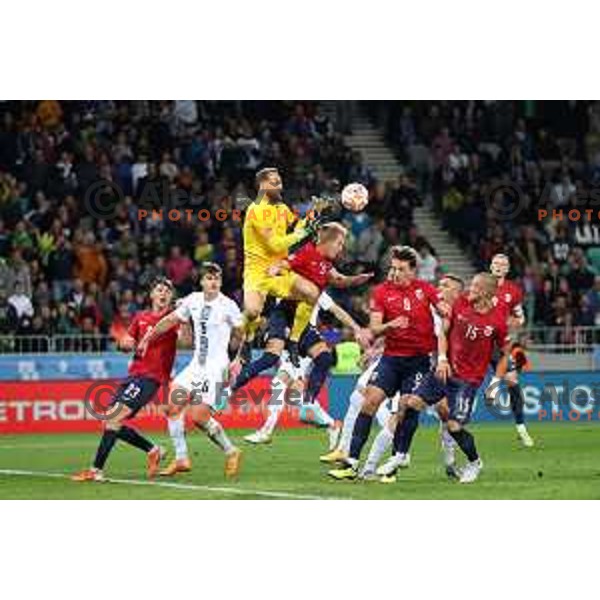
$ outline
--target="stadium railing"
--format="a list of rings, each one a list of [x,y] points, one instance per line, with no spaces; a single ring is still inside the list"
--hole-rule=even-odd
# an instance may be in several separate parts
[[[40,336],[36,335],[15,336],[0,335],[0,354],[59,353],[93,353],[111,351],[115,349],[114,341],[110,336],[102,335],[73,334],[69,335]]]
[[[22,336],[8,335],[0,335],[0,354],[59,353],[95,353],[116,350],[113,338],[107,335],[70,334],[66,335],[41,336],[31,335]],[[595,347],[600,345],[600,326],[536,327],[524,329],[528,338],[527,347],[533,351],[563,354],[588,354],[593,353]]]
[[[594,326],[562,326],[560,327],[531,327],[524,330],[528,338],[527,347],[534,351],[540,351],[552,353],[569,354],[588,354],[594,352],[594,347],[600,345],[600,327]]]

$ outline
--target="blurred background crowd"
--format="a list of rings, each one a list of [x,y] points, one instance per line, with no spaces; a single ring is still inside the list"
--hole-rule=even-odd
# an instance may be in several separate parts
[[[254,196],[253,175],[260,166],[277,165],[283,173],[286,199],[302,213],[313,195],[336,194],[348,181],[359,181],[370,187],[371,201],[365,213],[342,215],[351,230],[342,271],[375,270],[389,245],[408,242],[420,252],[420,276],[435,282],[444,260],[420,233],[412,212],[423,201],[435,209],[442,227],[453,234],[478,268],[485,268],[494,252],[507,252],[526,293],[526,310],[531,323],[544,326],[600,324],[600,238],[595,217],[592,221],[538,220],[537,209],[594,206],[594,187],[600,179],[600,108],[596,102],[356,102],[348,110],[365,112],[383,131],[405,168],[394,181],[381,181],[360,154],[345,144],[343,135],[351,133],[353,119],[329,117],[318,102],[246,101],[97,101],[89,102],[27,101],[0,103],[0,334],[4,350],[46,351],[53,336],[61,341],[56,350],[104,350],[105,342],[95,338],[126,326],[133,312],[145,306],[145,285],[158,274],[170,276],[182,296],[196,288],[199,264],[217,260],[224,270],[224,292],[241,302],[243,259],[240,222],[229,219],[139,219],[138,209],[183,206],[199,210],[235,209],[240,199]],[[338,298],[358,319],[365,318],[367,288]],[[84,199],[98,181],[113,182],[121,192],[102,185],[94,204]],[[345,335],[326,324],[333,343]],[[514,188],[519,190],[519,206],[514,210]]]
[[[525,304],[529,322],[540,327],[564,327],[559,339],[568,341],[571,327],[600,325],[600,221],[598,217],[600,199],[600,103],[583,101],[524,102],[459,102],[369,103],[368,113],[384,129],[388,140],[417,181],[420,193],[429,197],[443,227],[454,235],[479,269],[485,269],[494,253],[503,252],[511,258],[513,276],[519,280],[525,291]],[[547,217],[540,218],[540,209],[547,211]]]

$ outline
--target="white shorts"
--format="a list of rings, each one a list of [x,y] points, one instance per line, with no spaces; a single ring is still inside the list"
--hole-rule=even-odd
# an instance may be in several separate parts
[[[224,384],[225,374],[225,369],[208,369],[192,362],[176,375],[172,382],[172,386],[184,389],[193,396],[192,400],[198,401],[199,396],[202,402],[214,409],[222,409],[221,405],[225,400],[224,396],[222,392]]]
[[[367,369],[360,375],[355,386],[355,390],[361,391],[365,389],[368,385],[372,374],[376,368],[379,362],[379,358],[371,363]]]
[[[307,375],[313,360],[309,357],[300,357],[300,366],[296,367],[291,363],[288,352],[284,350],[281,356],[278,370],[287,374],[292,380],[296,381],[300,379],[304,379]]]

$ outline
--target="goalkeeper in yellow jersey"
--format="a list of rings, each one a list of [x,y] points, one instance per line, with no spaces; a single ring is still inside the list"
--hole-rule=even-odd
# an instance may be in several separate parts
[[[298,220],[282,199],[282,180],[277,168],[265,168],[257,172],[256,177],[258,192],[256,200],[247,207],[243,228],[244,250],[244,304],[243,313],[248,342],[252,341],[262,313],[267,296],[272,295],[276,297],[302,300],[314,305],[320,293],[318,287],[313,283],[289,271],[285,271],[276,277],[268,272],[274,266],[287,258],[289,248],[310,235],[311,231],[307,220]]]

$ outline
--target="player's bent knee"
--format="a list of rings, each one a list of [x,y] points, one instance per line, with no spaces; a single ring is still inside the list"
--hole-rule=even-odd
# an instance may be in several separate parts
[[[110,416],[105,423],[105,428],[110,430],[117,431],[121,426],[123,421],[131,414],[131,410],[125,405],[120,403],[116,403],[113,409]]]
[[[385,393],[378,388],[374,387],[368,387],[365,392],[364,398],[361,410],[366,413],[372,416],[376,413],[379,407],[385,398]]]
[[[425,404],[423,400],[419,397],[415,395],[406,395],[405,406],[414,410],[420,411],[424,409]]]
[[[194,422],[200,425],[204,424],[209,421],[210,417],[212,416],[211,411],[209,406],[203,403],[191,407],[191,417]]]
[[[462,426],[458,421],[451,419],[447,422],[447,425],[449,432],[454,433],[459,432],[462,428]]]
[[[436,410],[440,421],[444,423],[448,421],[449,417],[449,410],[447,401],[445,398],[436,405]]]

